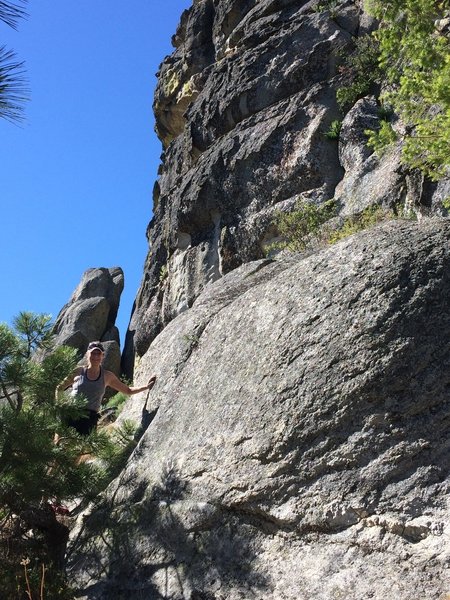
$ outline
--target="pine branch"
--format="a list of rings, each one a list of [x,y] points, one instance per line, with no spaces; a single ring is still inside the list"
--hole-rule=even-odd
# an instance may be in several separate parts
[[[14,29],[17,29],[17,23],[20,18],[25,19],[29,16],[21,5],[27,4],[27,0],[17,0],[17,2],[5,2],[4,0],[0,0],[0,20]]]
[[[16,60],[15,52],[8,50],[3,45],[0,49],[0,117],[13,122],[23,121],[23,105],[29,98],[29,91],[23,76],[24,70],[24,63]]]

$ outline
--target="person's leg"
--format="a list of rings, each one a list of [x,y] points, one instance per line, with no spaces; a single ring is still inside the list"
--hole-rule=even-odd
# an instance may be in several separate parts
[[[88,431],[88,435],[90,433],[94,430],[96,430],[98,421],[100,416],[96,411],[91,411],[90,409],[89,414],[89,423],[87,427]]]
[[[91,417],[90,413],[93,411],[90,411],[80,417],[76,419],[69,419],[67,423],[68,426],[73,428],[81,435],[89,435],[92,429],[91,422]]]

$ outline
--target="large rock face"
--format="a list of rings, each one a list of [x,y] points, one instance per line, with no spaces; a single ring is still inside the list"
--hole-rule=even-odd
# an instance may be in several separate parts
[[[365,130],[379,127],[379,109],[374,95],[359,99],[346,115],[339,113],[334,92],[342,84],[339,63],[356,38],[374,27],[358,0],[335,3],[318,0],[196,0],[184,14],[173,40],[176,51],[162,62],[154,107],[164,151],[154,195],[154,217],[148,229],[150,248],[127,337],[123,366],[139,385],[155,372],[159,378],[152,393],[129,400],[121,419],[132,419],[141,426],[139,443],[126,467],[97,505],[80,520],[69,551],[69,573],[79,586],[79,597],[92,600],[164,598],[175,600],[367,600],[445,600],[450,592],[448,402],[450,379],[449,252],[450,222],[423,216],[447,214],[441,205],[450,192],[450,181],[428,184],[417,172],[406,172],[400,161],[400,141],[379,158],[367,148]],[[291,211],[299,198],[319,203],[335,198],[344,217],[374,204],[412,208],[422,220],[389,222],[326,249],[276,260],[264,259],[264,248],[278,235],[272,221],[276,210]],[[325,133],[336,119],[343,119],[339,141],[327,139]]]
[[[202,600],[319,600],[344,599],[443,600],[450,591],[449,449],[450,323],[450,221],[436,219],[415,223],[398,221],[386,223],[313,254],[274,261],[263,260],[246,264],[208,287],[190,309],[171,321],[140,360],[135,379],[144,381],[155,371],[159,379],[146,404],[144,395],[130,400],[123,415],[148,426],[122,474],[110,487],[102,503],[81,521],[70,552],[70,574],[80,587],[80,597],[92,599],[159,598]]]
[[[154,218],[149,227],[150,250],[127,337],[123,368],[131,375],[134,355],[143,356],[153,338],[170,320],[191,306],[204,287],[245,262],[263,257],[264,248],[276,235],[272,225],[274,210],[290,211],[299,198],[320,202],[336,197],[345,215],[377,202],[392,207],[395,203],[431,206],[434,189],[424,189],[422,184],[411,186],[395,147],[380,160],[367,148],[364,128],[379,128],[378,106],[374,98],[363,99],[345,118],[339,143],[324,136],[333,121],[344,119],[336,104],[335,89],[343,84],[339,68],[343,55],[350,53],[356,36],[365,34],[374,27],[359,1],[328,2],[321,0],[196,0],[190,10],[184,13],[173,41],[176,49],[161,65],[154,104],[157,131],[165,148],[154,195]]]
[[[85,354],[89,341],[100,340],[104,343],[105,351],[105,366],[116,373],[120,374],[120,341],[119,332],[115,324],[120,302],[120,297],[124,287],[124,275],[121,267],[111,268],[90,268],[83,275],[80,282],[68,302],[61,310],[55,322],[54,332],[56,345],[67,345],[78,349],[81,355]]]

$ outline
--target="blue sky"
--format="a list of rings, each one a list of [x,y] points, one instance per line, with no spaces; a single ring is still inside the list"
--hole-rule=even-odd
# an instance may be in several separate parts
[[[171,40],[183,10],[191,6],[193,0],[94,0],[31,0],[28,6],[29,19],[20,21],[18,32],[0,22],[0,44],[14,50],[20,59],[25,61],[31,99],[26,106],[26,121],[19,127],[0,118],[1,159],[0,164],[1,199],[0,254],[0,321],[10,323],[13,316],[24,310],[49,314],[55,318],[78,284],[84,271],[91,267],[123,267],[125,284],[117,323],[123,344],[133,302],[141,280],[147,248],[145,231],[152,214],[152,189],[157,176],[161,145],[154,132],[152,105],[157,70],[164,57],[172,52]]]

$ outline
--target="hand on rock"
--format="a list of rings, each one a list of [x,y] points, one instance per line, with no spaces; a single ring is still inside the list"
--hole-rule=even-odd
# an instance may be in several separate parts
[[[147,389],[150,390],[152,389],[156,381],[156,375],[153,375],[149,380],[147,385]]]

